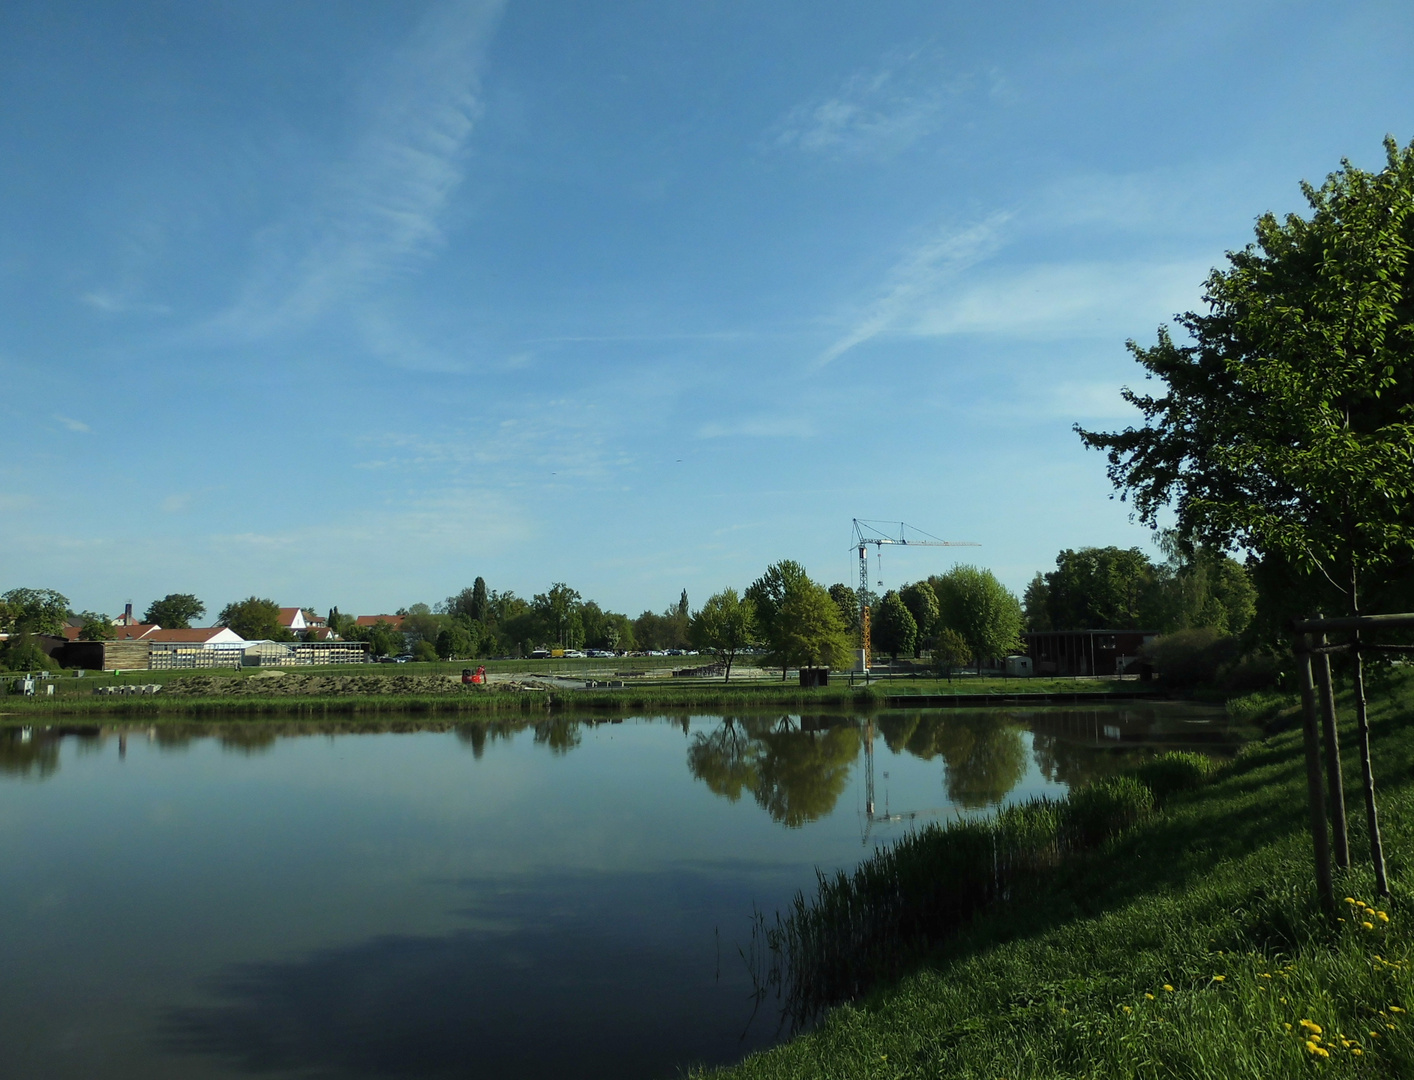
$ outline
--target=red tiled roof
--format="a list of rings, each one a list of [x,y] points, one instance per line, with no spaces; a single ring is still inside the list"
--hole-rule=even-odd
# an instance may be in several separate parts
[[[218,626],[217,627],[180,629],[159,629],[147,636],[146,640],[157,642],[178,643],[205,643],[228,628]]]
[[[162,629],[156,624],[135,624],[126,626],[118,624],[111,624],[114,634],[112,640],[130,640],[147,638],[153,633]],[[79,639],[83,627],[69,625],[64,627],[64,637],[71,642]]]
[[[389,623],[395,628],[400,627],[403,621],[404,616],[398,615],[385,615],[370,615],[360,616],[356,618],[356,625],[364,627],[371,627],[381,621]]]

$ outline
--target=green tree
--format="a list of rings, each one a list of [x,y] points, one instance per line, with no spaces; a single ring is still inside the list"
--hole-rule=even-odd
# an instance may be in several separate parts
[[[925,580],[906,585],[899,593],[899,597],[914,619],[917,629],[917,636],[913,647],[915,658],[919,655],[920,650],[935,634],[939,613],[939,605],[936,593],[930,583]]]
[[[233,602],[221,610],[217,624],[227,627],[247,640],[262,640],[289,641],[294,639],[294,634],[281,624],[279,606],[272,600],[252,596],[244,600]]]
[[[783,631],[778,624],[780,611],[791,592],[811,582],[802,565],[792,560],[781,560],[767,568],[764,574],[749,586],[745,595],[753,604],[758,632],[772,657],[782,665],[782,680],[785,680],[788,661],[784,660],[787,651],[782,647]]]
[[[1414,365],[1408,360],[1414,349],[1414,144],[1403,150],[1387,139],[1387,167],[1371,174],[1346,163],[1319,188],[1302,185],[1312,216],[1263,214],[1256,226],[1256,244],[1228,254],[1228,267],[1212,271],[1205,285],[1206,314],[1189,312],[1177,320],[1192,344],[1178,344],[1163,327],[1154,346],[1128,345],[1139,364],[1164,387],[1158,395],[1125,390],[1123,397],[1143,413],[1143,425],[1113,433],[1078,431],[1086,445],[1107,452],[1110,479],[1150,525],[1171,505],[1182,540],[1224,551],[1235,544],[1305,572],[1351,614],[1363,609],[1366,587],[1376,590],[1405,575],[1414,551],[1414,423]]]
[[[463,659],[475,656],[479,642],[469,630],[469,625],[475,625],[460,619],[454,619],[447,627],[439,632],[435,645],[437,655],[442,659]]]
[[[437,607],[443,613],[455,616],[460,615],[472,621],[488,624],[491,618],[491,603],[484,578],[477,576],[473,585],[449,597]]]
[[[0,669],[15,671],[38,671],[58,667],[58,663],[48,656],[33,635],[27,631],[19,631],[0,645]]]
[[[690,640],[697,649],[712,655],[725,667],[724,682],[729,681],[731,668],[737,653],[755,643],[756,635],[754,605],[750,599],[740,597],[734,588],[729,587],[710,597],[699,611],[692,616],[690,622]]]
[[[949,627],[943,627],[936,636],[932,652],[934,661],[940,672],[951,682],[953,673],[966,663],[971,654],[968,644],[957,631]]]
[[[857,591],[841,582],[829,586],[829,594],[839,609],[847,633],[857,639],[860,628],[860,603]]]
[[[23,633],[62,636],[64,626],[69,615],[68,598],[52,589],[41,589],[17,588],[4,593],[0,598],[4,601],[8,623],[3,629]]]
[[[960,564],[944,575],[930,580],[939,599],[941,625],[954,630],[965,642],[975,662],[980,666],[984,660],[1003,657],[1021,647],[1022,610],[1019,601],[987,570]]]
[[[92,641],[104,641],[113,640],[116,636],[116,629],[106,614],[85,611],[76,616],[82,620],[79,635],[79,640]]]
[[[837,607],[831,599],[827,590],[806,578],[791,587],[776,614],[772,638],[768,640],[768,660],[783,667],[783,680],[788,667],[820,666],[842,668],[848,663],[851,646]]]
[[[1048,631],[1053,629],[1049,608],[1049,588],[1044,575],[1038,571],[1033,577],[1024,592],[1022,602],[1026,628],[1031,631]]]
[[[1121,549],[1113,546],[1062,550],[1057,557],[1055,570],[1045,576],[1047,610],[1052,627],[1062,630],[1105,629],[1154,629],[1146,624],[1153,621],[1156,596],[1156,569],[1150,559],[1139,548]]]
[[[548,638],[564,648],[574,645],[572,630],[578,629],[582,641],[582,625],[576,617],[582,601],[579,593],[562,582],[555,582],[546,593],[535,595],[532,602],[533,609],[542,622],[544,631]]]
[[[206,608],[200,599],[191,594],[169,594],[163,598],[152,602],[143,617],[145,623],[159,625],[165,629],[185,629],[191,627],[192,621],[205,614]]]
[[[913,616],[896,591],[889,590],[885,594],[872,621],[871,634],[871,646],[890,655],[892,661],[896,663],[899,653],[913,651],[918,635],[918,626]]]

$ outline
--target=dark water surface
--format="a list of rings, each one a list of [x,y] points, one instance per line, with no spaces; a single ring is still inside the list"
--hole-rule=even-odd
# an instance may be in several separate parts
[[[1219,712],[1174,704],[1082,710],[882,712],[869,717],[762,714],[520,722],[437,731],[334,733],[256,721],[222,728],[0,730],[0,1077],[34,1078],[443,1077],[674,1077],[691,1062],[728,1063],[779,1038],[774,1016],[752,1016],[751,982],[738,949],[749,947],[753,907],[769,913],[814,882],[815,869],[844,868],[922,822],[1049,793],[1138,761],[1158,744],[1231,748],[1239,737]],[[873,821],[864,811],[871,756],[876,799]]]

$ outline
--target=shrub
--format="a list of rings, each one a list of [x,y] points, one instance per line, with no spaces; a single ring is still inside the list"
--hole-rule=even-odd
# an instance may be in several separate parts
[[[435,646],[431,643],[425,640],[419,640],[412,650],[413,657],[416,661],[435,662],[441,659]]]
[[[1149,788],[1156,800],[1161,802],[1176,793],[1198,787],[1209,777],[1214,767],[1212,759],[1194,752],[1171,751],[1160,755],[1142,764],[1136,772],[1138,780]]]
[[[1100,844],[1138,821],[1153,810],[1154,795],[1150,788],[1131,775],[1110,778],[1071,792],[1064,806],[1063,827],[1074,847],[1090,847]]]

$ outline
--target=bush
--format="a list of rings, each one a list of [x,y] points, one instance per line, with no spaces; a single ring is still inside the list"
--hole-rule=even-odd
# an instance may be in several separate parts
[[[419,640],[412,650],[414,660],[418,661],[435,662],[441,659],[435,646],[426,640]]]
[[[1063,810],[1063,827],[1073,846],[1091,847],[1102,843],[1149,814],[1154,807],[1154,795],[1150,788],[1133,776],[1119,776],[1104,780],[1070,793]]]
[[[1221,636],[1212,628],[1193,628],[1160,636],[1143,646],[1142,656],[1155,670],[1162,682],[1175,687],[1188,688],[1216,683],[1220,668],[1236,659],[1237,643],[1235,638]]]
[[[57,670],[61,666],[57,660],[47,655],[34,637],[27,634],[21,634],[12,638],[0,646],[0,670],[23,671]]]
[[[1194,752],[1171,751],[1160,755],[1143,764],[1136,772],[1137,778],[1152,792],[1155,799],[1161,802],[1176,793],[1198,787],[1211,775],[1214,765],[1212,759]]]

